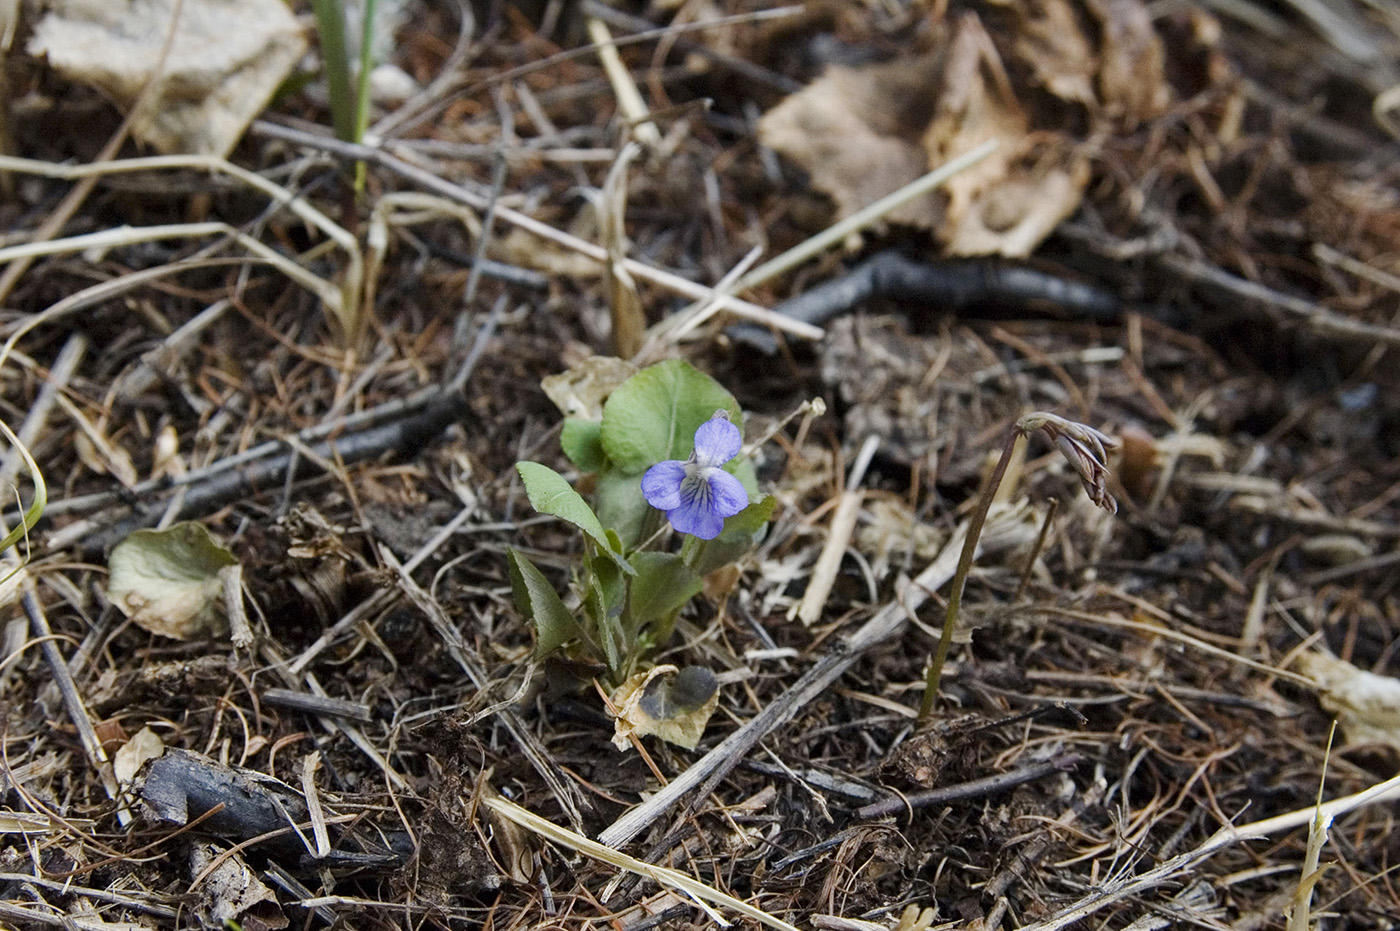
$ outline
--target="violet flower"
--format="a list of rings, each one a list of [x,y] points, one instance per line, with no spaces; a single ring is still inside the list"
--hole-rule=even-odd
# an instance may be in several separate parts
[[[729,421],[727,412],[720,410],[696,430],[693,452],[687,461],[669,460],[658,463],[647,470],[641,481],[641,490],[648,503],[664,512],[675,530],[706,540],[714,539],[722,531],[724,519],[740,512],[749,504],[748,495],[741,482],[721,467],[740,452],[742,439],[739,429]]]

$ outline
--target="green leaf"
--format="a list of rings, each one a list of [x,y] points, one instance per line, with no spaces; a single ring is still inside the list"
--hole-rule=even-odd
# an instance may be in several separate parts
[[[235,556],[214,538],[202,523],[180,522],[164,530],[137,530],[114,547],[109,559],[108,598],[134,622],[148,631],[177,639],[220,634],[227,628],[223,605],[223,583],[219,572],[239,564]]]
[[[627,601],[628,583],[618,564],[607,557],[614,557],[616,553],[601,554],[594,552],[589,562],[590,591],[587,601],[598,639],[611,672],[618,673],[634,652],[628,634],[623,628],[622,615]],[[609,537],[615,540],[617,536],[609,531]]]
[[[561,475],[543,464],[527,461],[517,462],[516,468],[522,479],[532,506],[541,513],[555,516],[575,526],[586,534],[628,574],[632,573],[631,566],[609,545],[604,528],[597,516],[584,500]]]
[[[727,519],[718,539],[722,541],[741,541],[747,543],[753,543],[753,536],[765,528],[771,517],[777,503],[776,498],[771,495],[767,495],[749,505],[737,514]]]
[[[727,463],[725,469],[739,479],[745,489],[751,503],[759,500],[763,496],[759,493],[756,471],[753,461],[747,458],[739,457]]]
[[[517,607],[534,626],[536,634],[536,656],[545,656],[556,651],[569,641],[584,638],[584,633],[573,615],[564,604],[557,592],[540,570],[525,556],[513,548],[508,548],[508,561],[513,596]]]
[[[742,413],[733,396],[712,378],[682,360],[667,360],[639,371],[614,391],[604,406],[600,437],[603,452],[621,473],[639,475],[656,462],[673,459],[686,459],[693,448],[695,430],[719,409],[726,409],[735,425],[742,423]]]
[[[615,617],[610,617],[608,601],[609,595],[604,585],[595,577],[594,583],[586,594],[585,604],[595,623],[598,642],[601,648],[601,657],[612,673],[617,674],[621,670],[626,653],[620,624]]]
[[[640,487],[641,476],[637,474],[626,474],[610,466],[598,474],[594,496],[598,517],[606,526],[614,531],[625,548],[631,548],[640,541],[644,525],[649,514],[653,511],[644,499]]]
[[[649,551],[634,553],[631,562],[638,572],[631,586],[629,601],[629,613],[638,627],[654,621],[665,621],[673,616],[701,590],[703,579],[683,562],[678,554]]]
[[[602,470],[607,464],[608,460],[600,441],[601,421],[578,418],[566,418],[563,424],[560,440],[563,451],[575,467],[585,472],[596,472]]]
[[[604,621],[612,621],[615,625],[622,612],[627,600],[628,585],[616,562],[599,554],[595,554],[589,564],[590,584],[601,593],[603,612],[599,617],[600,624]]]

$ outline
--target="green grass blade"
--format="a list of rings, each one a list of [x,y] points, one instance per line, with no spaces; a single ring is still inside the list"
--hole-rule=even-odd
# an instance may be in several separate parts
[[[0,421],[0,430],[23,459],[34,483],[34,496],[30,506],[23,514],[20,526],[13,529],[0,541],[0,553],[24,539],[37,523],[46,508],[47,502],[47,489],[41,471],[29,451],[4,421]]]
[[[343,141],[356,142],[356,105],[351,91],[349,62],[346,39],[346,21],[344,4],[339,0],[312,0],[332,115],[333,128],[337,137]]]

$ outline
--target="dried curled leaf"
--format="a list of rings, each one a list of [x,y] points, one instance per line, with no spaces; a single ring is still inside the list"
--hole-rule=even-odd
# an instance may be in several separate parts
[[[1089,177],[1088,163],[1070,140],[1056,132],[1032,132],[1030,116],[1020,104],[995,46],[978,18],[969,15],[960,20],[950,47],[943,75],[937,111],[923,139],[931,164],[942,164],[994,139],[1000,144],[994,154],[950,179],[945,186],[948,199],[946,219],[938,231],[951,255],[997,254],[1024,258],[1079,205]]]
[[[121,3],[93,3],[80,0],[48,3],[48,12],[35,28],[28,50],[31,55],[44,55],[55,69],[70,79],[94,86],[124,107],[133,104],[159,68],[162,84],[158,98],[135,115],[132,134],[162,152],[227,155],[306,50],[306,41],[296,17],[282,0],[186,0],[179,8],[178,26],[167,56],[161,54],[176,8],[175,0],[133,0]]]
[[[115,547],[109,560],[108,598],[141,628],[160,635],[182,640],[203,636],[220,636],[228,630],[227,617],[223,604],[224,586],[222,571],[239,565],[234,555],[197,522],[182,522],[164,530],[137,530]]]
[[[1400,748],[1400,679],[1374,674],[1345,661],[1318,653],[1304,653],[1299,657],[1297,670],[1314,680],[1319,702],[1323,708],[1335,715],[1341,728],[1347,745],[1378,743]]]
[[[159,735],[148,727],[144,727],[123,744],[115,753],[113,761],[114,774],[120,785],[129,785],[145,763],[161,756],[165,751],[165,746]]]
[[[842,219],[928,172],[995,139],[996,152],[951,178],[942,193],[910,202],[887,216],[889,221],[933,230],[951,255],[1026,256],[1081,203],[1091,172],[1081,139],[1131,128],[1162,113],[1171,97],[1164,75],[1164,51],[1142,0],[990,0],[983,12],[994,24],[989,30],[976,12],[931,14],[929,53],[859,68],[835,67],[766,114],[758,125],[762,142],[805,168],[814,187],[831,197]],[[1048,105],[1051,97],[1067,105],[1077,118],[1068,126],[1063,105]]]
[[[810,174],[813,187],[829,195],[836,204],[838,216],[843,218],[920,177],[929,170],[928,157],[919,141],[932,114],[931,102],[937,81],[938,57],[926,55],[863,68],[835,66],[803,90],[787,98],[758,122],[762,143],[802,166]],[[942,219],[942,207],[934,194],[908,203],[887,215],[889,221],[922,228],[936,228]]]
[[[216,927],[232,927],[240,925],[245,929],[262,929],[266,931],[278,931],[288,926],[289,921],[282,912],[275,893],[259,879],[257,872],[247,864],[239,853],[230,854],[224,847],[211,843],[193,845],[190,852],[190,866],[192,875],[203,875],[208,870],[207,878],[198,888],[193,909],[210,925]]]
[[[687,667],[680,669],[672,665],[660,665],[646,672],[635,674],[613,693],[611,701],[616,710],[614,745],[625,750],[632,736],[654,735],[688,750],[695,747],[718,703],[718,687],[713,673],[702,667]]]

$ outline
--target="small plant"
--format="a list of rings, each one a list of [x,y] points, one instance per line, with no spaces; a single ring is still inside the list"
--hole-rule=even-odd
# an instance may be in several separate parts
[[[359,32],[360,46],[357,66],[352,68],[347,41],[348,12],[344,0],[312,0],[334,128],[337,138],[347,142],[361,142],[368,124],[369,102],[369,76],[373,61],[373,49],[377,0],[363,0],[362,20]]]
[[[1056,446],[1078,475],[1087,494],[1093,503],[1112,513],[1117,511],[1117,502],[1106,490],[1107,469],[1106,462],[1107,450],[1117,447],[1116,441],[1099,431],[1082,424],[1045,412],[1034,412],[1019,419],[1012,427],[1001,455],[982,493],[972,517],[952,582],[944,624],[937,646],[929,664],[918,720],[922,724],[931,715],[959,614],[962,597],[975,555],[976,547],[993,501],[1018,443],[1036,431],[1042,431]]]
[[[758,496],[752,464],[742,456],[741,413],[733,397],[715,381],[681,360],[668,360],[623,377],[613,368],[616,387],[592,388],[595,401],[568,406],[560,444],[579,470],[596,473],[594,502],[591,506],[559,473],[537,462],[518,462],[517,469],[534,509],[566,521],[583,533],[583,554],[571,580],[571,595],[566,602],[530,560],[513,548],[508,555],[515,603],[535,628],[537,658],[562,653],[598,664],[611,693],[621,746],[631,733],[655,733],[672,742],[693,747],[718,698],[714,675],[701,668],[652,667],[648,657],[670,639],[679,612],[701,590],[704,576],[741,558],[763,531],[776,503],[771,496]],[[685,537],[678,552],[656,546],[667,539],[666,524]]]

